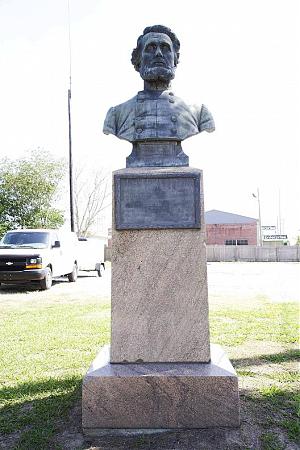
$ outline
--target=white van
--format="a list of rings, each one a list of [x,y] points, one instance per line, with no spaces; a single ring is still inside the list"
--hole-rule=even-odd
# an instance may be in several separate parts
[[[42,290],[50,289],[53,277],[63,276],[67,276],[70,282],[76,282],[78,270],[77,255],[77,237],[75,233],[57,230],[43,229],[23,229],[19,230],[8,231],[0,241],[0,283],[16,283],[37,282]]]
[[[88,238],[84,237],[78,237],[78,265],[80,271],[96,271],[99,277],[103,276],[105,268],[104,255],[104,247],[107,241],[107,238],[101,237],[92,237]]]

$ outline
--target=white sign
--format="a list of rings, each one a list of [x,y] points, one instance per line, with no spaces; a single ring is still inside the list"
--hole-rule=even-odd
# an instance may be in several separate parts
[[[263,226],[261,227],[263,231],[276,231],[276,226]]]
[[[263,239],[266,240],[277,240],[275,241],[283,240],[287,240],[287,235],[264,235]]]
[[[272,235],[276,235],[276,226],[263,226],[261,227],[262,231],[263,238],[265,241],[265,238],[269,239],[268,236]]]

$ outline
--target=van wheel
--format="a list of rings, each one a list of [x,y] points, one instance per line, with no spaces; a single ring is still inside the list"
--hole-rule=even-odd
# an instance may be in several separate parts
[[[76,262],[73,267],[73,271],[67,275],[68,277],[69,282],[76,282],[78,275],[78,268]]]
[[[104,266],[101,264],[100,264],[97,270],[98,277],[102,277],[104,274]]]
[[[50,268],[46,268],[46,273],[44,279],[42,279],[40,283],[41,285],[41,290],[47,290],[51,288],[52,284],[52,273]]]

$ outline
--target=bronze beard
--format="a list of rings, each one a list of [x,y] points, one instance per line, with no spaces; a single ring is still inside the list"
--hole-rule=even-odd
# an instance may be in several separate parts
[[[140,69],[140,74],[142,79],[148,81],[163,81],[168,82],[173,79],[174,79],[175,75],[175,66],[174,68],[166,67],[145,67]]]

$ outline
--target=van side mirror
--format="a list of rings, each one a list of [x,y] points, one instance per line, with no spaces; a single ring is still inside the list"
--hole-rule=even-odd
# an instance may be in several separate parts
[[[60,246],[60,241],[54,241],[54,245],[53,243],[52,248],[60,248],[61,244]]]

